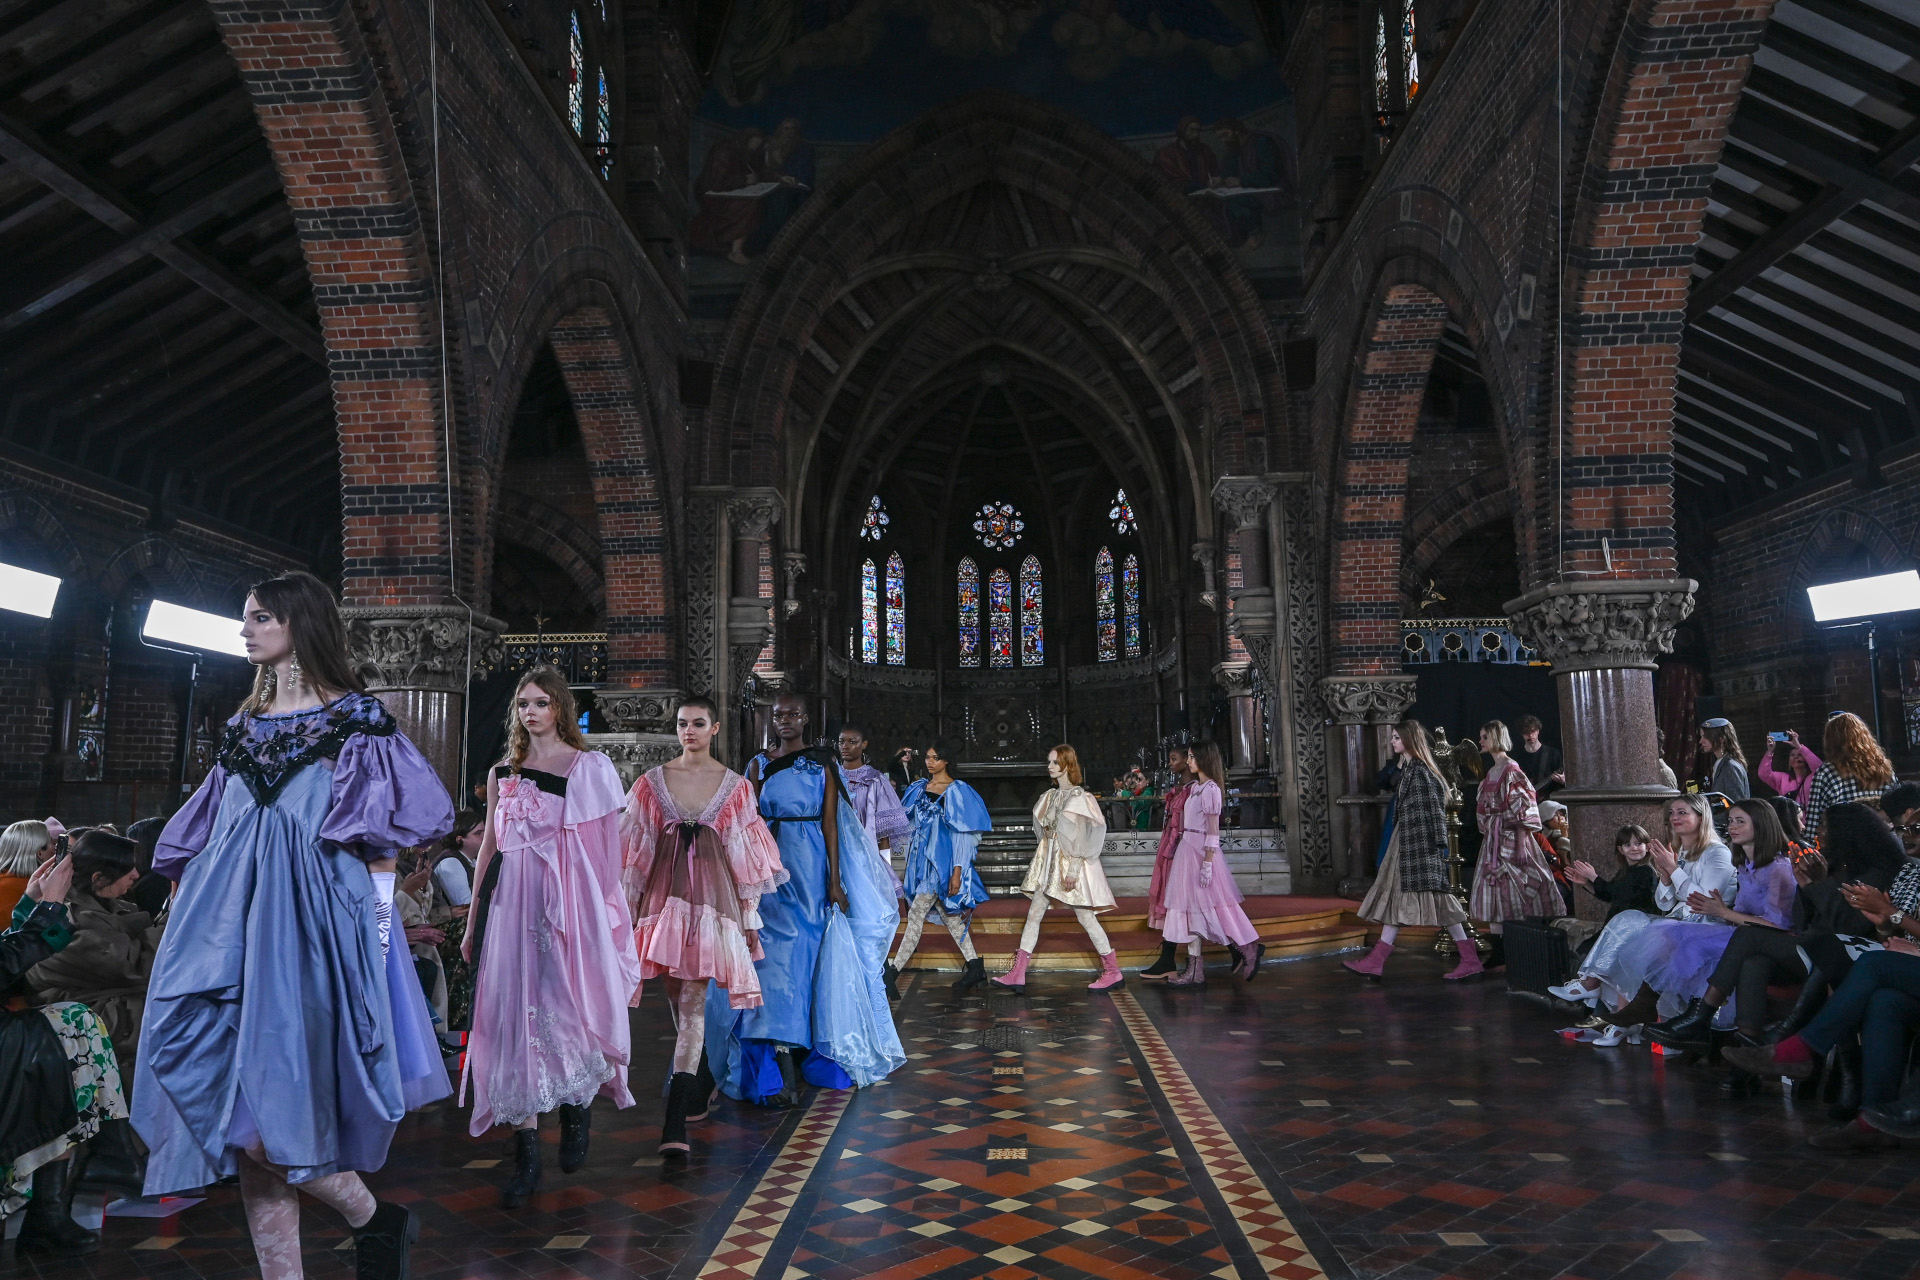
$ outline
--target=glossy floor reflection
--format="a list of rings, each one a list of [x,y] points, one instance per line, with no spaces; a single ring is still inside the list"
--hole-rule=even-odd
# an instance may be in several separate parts
[[[1326,958],[1270,966],[1251,987],[1216,977],[1203,993],[1133,983],[1117,998],[1090,996],[1072,974],[1041,974],[1027,998],[948,999],[946,974],[910,974],[898,1017],[911,1060],[887,1085],[852,1095],[818,1094],[792,1113],[722,1104],[694,1133],[694,1159],[664,1166],[655,1155],[657,1101],[620,1114],[598,1109],[590,1166],[567,1178],[549,1160],[547,1189],[524,1211],[502,1212],[493,1185],[504,1140],[471,1140],[451,1108],[410,1118],[376,1191],[417,1205],[426,1226],[414,1259],[416,1277],[624,1276],[719,1280],[1059,1280],[1096,1275],[1108,1280],[1310,1280],[1316,1276],[1900,1277],[1920,1273],[1919,1151],[1841,1158],[1803,1148],[1824,1108],[1773,1097],[1726,1103],[1713,1071],[1670,1067],[1641,1048],[1594,1050],[1551,1035],[1564,1019],[1492,982],[1457,989],[1441,984],[1436,959],[1401,955],[1384,986],[1363,985]],[[58,1280],[255,1275],[235,1194],[216,1187],[207,1203],[169,1222],[108,1220],[108,1248],[88,1260],[8,1269]],[[670,1043],[663,1007],[652,991],[636,1017],[637,1080],[659,1082]],[[307,1274],[350,1275],[340,1223],[308,1207]]]

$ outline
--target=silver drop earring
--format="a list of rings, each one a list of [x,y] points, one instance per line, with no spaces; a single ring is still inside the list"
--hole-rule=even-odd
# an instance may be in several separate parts
[[[297,650],[292,652],[288,670],[289,674],[288,681],[290,687],[289,692],[297,692],[304,683],[304,678]]]

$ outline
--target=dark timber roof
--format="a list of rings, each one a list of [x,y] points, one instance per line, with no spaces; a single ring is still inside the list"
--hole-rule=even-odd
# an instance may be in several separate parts
[[[169,512],[196,512],[321,553],[338,539],[338,459],[322,339],[296,230],[253,109],[204,0],[0,0],[0,316],[0,454],[48,459],[147,493]]]
[[[1850,471],[1865,485],[1881,483],[1872,459],[1920,437],[1920,131],[1920,9],[1910,0],[1781,0],[1754,62],[1709,198],[1709,210],[1697,255],[1675,407],[1678,498],[1698,510],[1721,511],[1765,501],[1808,481]]]

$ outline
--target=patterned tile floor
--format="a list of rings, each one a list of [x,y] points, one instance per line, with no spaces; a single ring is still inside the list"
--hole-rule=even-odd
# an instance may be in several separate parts
[[[621,1114],[599,1110],[589,1168],[567,1178],[549,1160],[546,1190],[524,1211],[496,1208],[500,1139],[471,1140],[451,1108],[410,1118],[375,1189],[416,1205],[424,1220],[416,1277],[640,1277],[677,1280],[1222,1280],[1468,1277],[1719,1277],[1753,1280],[1920,1276],[1920,1151],[1846,1159],[1800,1145],[1824,1120],[1819,1107],[1774,1097],[1727,1103],[1710,1071],[1671,1067],[1641,1049],[1593,1050],[1552,1036],[1564,1019],[1492,982],[1446,988],[1435,959],[1397,956],[1385,986],[1363,985],[1327,958],[1272,965],[1252,987],[1216,980],[1202,993],[1135,983],[1113,998],[1089,996],[1071,974],[1043,975],[1028,998],[948,999],[944,975],[912,974],[898,1016],[911,1061],[886,1085],[856,1094],[817,1093],[793,1112],[724,1105],[694,1130],[695,1158],[664,1166],[656,1156],[658,1102]],[[0,1272],[57,1280],[222,1279],[256,1274],[236,1196],[226,1187],[173,1221],[109,1220],[105,1250],[75,1263],[25,1263],[0,1254]],[[341,1224],[311,1205],[306,1215],[308,1276],[349,1275]],[[638,1080],[658,1081],[670,1044],[653,992],[635,1018]]]

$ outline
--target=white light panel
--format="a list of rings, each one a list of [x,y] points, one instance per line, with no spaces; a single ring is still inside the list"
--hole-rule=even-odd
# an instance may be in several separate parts
[[[1888,614],[1920,609],[1920,571],[1908,570],[1902,572],[1809,587],[1808,595],[1815,620],[1824,622]]]
[[[155,599],[150,606],[142,633],[145,639],[244,658],[248,655],[239,633],[240,621],[236,618],[209,613]]]
[[[0,608],[40,618],[50,618],[61,582],[60,578],[0,562]]]

